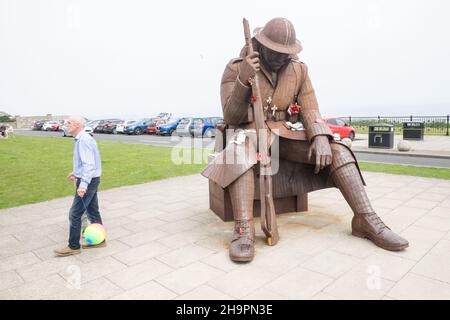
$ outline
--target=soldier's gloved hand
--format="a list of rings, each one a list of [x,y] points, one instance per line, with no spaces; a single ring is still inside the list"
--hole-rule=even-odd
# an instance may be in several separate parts
[[[242,83],[246,85],[250,85],[249,80],[248,82],[249,79],[254,77],[256,73],[260,70],[260,63],[259,54],[258,52],[254,52],[251,54],[246,56],[242,63],[241,63],[239,75],[239,79]]]
[[[327,136],[316,136],[313,141],[309,149],[308,157],[311,161],[313,154],[315,158],[315,174],[319,173],[320,170],[327,166],[331,164],[332,160],[332,154],[330,144]]]

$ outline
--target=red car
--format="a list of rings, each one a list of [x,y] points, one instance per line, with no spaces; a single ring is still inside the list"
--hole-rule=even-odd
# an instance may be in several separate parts
[[[165,121],[167,120],[158,119],[156,120],[152,120],[147,128],[147,133],[150,134],[156,134],[157,131],[157,127],[167,122]]]
[[[324,118],[325,123],[326,123],[333,133],[333,134],[337,134],[336,133],[340,135],[341,139],[345,138],[349,138],[353,141],[355,137],[356,130],[351,126],[350,126],[343,120],[339,118]]]

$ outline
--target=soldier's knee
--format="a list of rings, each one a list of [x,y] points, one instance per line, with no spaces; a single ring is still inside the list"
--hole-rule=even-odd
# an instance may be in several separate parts
[[[356,160],[351,152],[345,145],[338,143],[331,143],[332,157],[331,171],[335,171],[341,167],[352,163],[356,163]]]

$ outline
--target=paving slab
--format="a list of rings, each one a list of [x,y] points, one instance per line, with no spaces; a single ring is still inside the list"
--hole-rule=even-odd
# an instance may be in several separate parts
[[[251,299],[266,300],[289,299],[450,299],[450,183],[444,180],[364,172],[368,194],[382,219],[394,230],[410,241],[410,247],[403,252],[391,252],[380,249],[367,240],[353,237],[351,233],[351,210],[337,189],[328,189],[309,194],[309,211],[301,213],[290,212],[279,216],[280,242],[274,247],[267,246],[259,226],[260,220],[256,219],[256,257],[250,265],[231,262],[228,255],[228,244],[232,234],[233,223],[222,221],[208,209],[208,181],[198,174],[108,190],[100,192],[100,206],[108,237],[107,248],[84,250],[78,255],[65,258],[55,258],[52,250],[67,243],[70,197],[23,206],[0,210],[0,299]],[[149,204],[157,201],[161,205],[154,210]]]

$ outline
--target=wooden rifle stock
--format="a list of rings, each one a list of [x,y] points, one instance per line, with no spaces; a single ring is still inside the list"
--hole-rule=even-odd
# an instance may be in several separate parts
[[[265,124],[265,120],[258,78],[256,73],[252,83],[252,93],[253,109],[257,135],[257,147],[259,167],[260,206],[261,210],[261,227],[267,238],[268,245],[274,245],[278,242],[279,238],[276,216],[272,194],[272,186],[271,165],[269,151],[269,143],[270,133]],[[252,41],[250,34],[249,22],[244,17],[243,21],[245,41],[248,49],[247,54],[250,54],[254,52]],[[248,79],[240,79],[244,80]]]

